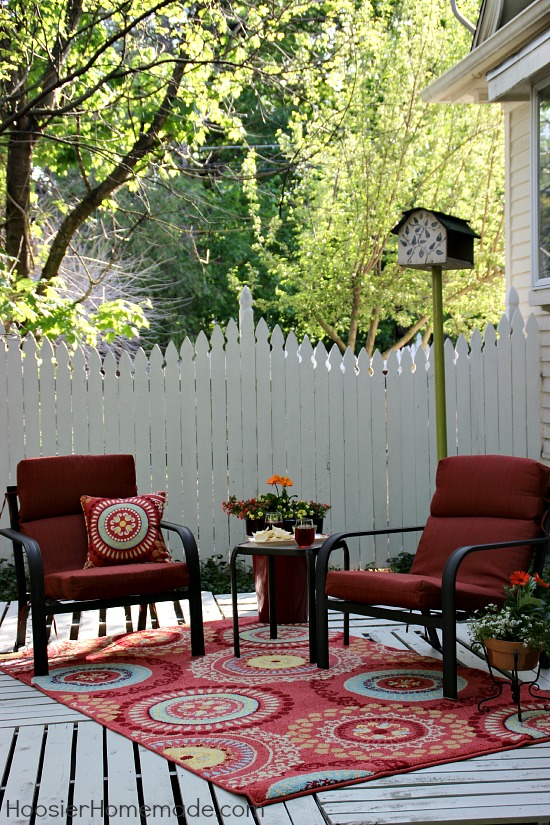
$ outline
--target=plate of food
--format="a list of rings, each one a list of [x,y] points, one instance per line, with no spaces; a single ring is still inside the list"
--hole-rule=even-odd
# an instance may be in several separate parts
[[[267,530],[259,531],[247,536],[247,541],[254,544],[258,544],[275,545],[283,547],[291,547],[295,548],[297,546],[292,533],[281,528],[274,527]],[[316,534],[314,540],[313,546],[320,546],[328,537],[328,535],[322,534]]]

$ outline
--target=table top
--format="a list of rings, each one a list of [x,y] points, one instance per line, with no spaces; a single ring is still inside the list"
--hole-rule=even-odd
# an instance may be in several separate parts
[[[293,539],[274,542],[256,542],[247,537],[247,540],[237,545],[239,552],[250,554],[301,556],[306,554],[307,550],[313,550],[317,552],[329,536],[317,534],[314,543],[311,548],[300,548]]]

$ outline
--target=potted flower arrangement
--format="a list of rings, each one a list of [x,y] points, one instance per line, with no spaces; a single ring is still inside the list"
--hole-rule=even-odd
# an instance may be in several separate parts
[[[493,604],[482,610],[475,613],[473,618],[469,620],[469,632],[474,648],[485,648],[488,660],[492,666],[510,670],[514,669],[514,650],[517,650],[517,670],[528,670],[534,668],[538,662],[541,652],[550,653],[550,620],[549,585],[536,573],[532,574],[522,571],[515,571],[510,578],[510,586],[505,586],[505,600],[502,608]]]
[[[317,531],[322,532],[322,520],[330,508],[330,505],[313,501],[299,500],[296,495],[289,495],[289,489],[294,486],[292,479],[286,476],[274,475],[266,480],[266,484],[272,486],[273,492],[258,494],[255,498],[239,500],[233,495],[221,504],[224,512],[246,521],[246,531],[248,535],[264,528],[266,516],[270,513],[281,513],[284,527],[292,532],[294,521],[298,518],[312,517],[315,521]],[[284,558],[279,556],[275,558],[276,580],[285,582],[285,587],[277,587],[277,617],[279,622],[303,622],[307,620],[307,570],[305,558]],[[269,616],[267,557],[253,555],[253,563],[260,622],[268,622]]]
[[[296,495],[289,495],[288,489],[293,487],[293,480],[286,476],[274,475],[266,480],[266,484],[274,486],[274,492],[259,494],[255,498],[239,500],[234,494],[221,504],[223,509],[227,514],[247,521],[247,533],[264,528],[266,514],[277,512],[281,514],[284,520],[290,522],[300,518],[311,517],[316,522],[318,532],[322,532],[322,522],[329,509],[330,505],[310,500],[299,500]]]

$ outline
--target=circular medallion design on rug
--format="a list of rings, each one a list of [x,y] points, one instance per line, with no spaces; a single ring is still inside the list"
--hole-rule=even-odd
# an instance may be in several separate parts
[[[148,745],[164,754],[168,758],[176,760],[185,767],[202,772],[211,779],[229,774],[234,775],[251,768],[258,759],[258,750],[261,751],[262,761],[266,760],[266,748],[255,741],[251,743],[235,737],[212,736],[206,739],[198,737],[174,737],[148,740]]]
[[[419,705],[395,705],[395,711],[386,709],[380,714],[380,705],[373,705],[340,707],[338,714],[330,711],[313,712],[305,718],[294,720],[285,733],[304,754],[309,751],[311,758],[316,755],[342,760],[365,760],[397,758],[425,760],[440,757],[445,753],[456,753],[477,735],[471,728],[467,720],[460,719],[452,710],[426,709]]]
[[[530,736],[535,740],[550,736],[550,712],[542,707],[531,702],[522,704],[522,722],[519,722],[517,711],[513,710],[509,707],[491,712],[490,707],[486,708],[490,713],[485,722],[486,731],[501,738],[505,730],[517,734],[518,738],[524,735]]]
[[[280,643],[286,647],[293,644],[300,645],[307,645],[309,642],[309,628],[307,624],[297,624],[295,625],[279,625],[277,629],[277,640],[270,639],[270,625],[262,625],[253,627],[249,629],[245,628],[240,629],[239,635],[241,640],[248,643],[254,643],[260,645],[270,645]],[[232,629],[226,636],[227,641],[232,647],[233,641]]]
[[[34,677],[33,682],[46,690],[52,691],[75,692],[89,692],[125,688],[143,682],[151,677],[152,671],[148,668],[139,665],[120,663],[114,664],[81,664],[52,670],[48,676]]]
[[[352,693],[383,700],[408,701],[428,701],[443,697],[443,680],[441,672],[429,670],[384,670],[356,675],[345,682],[344,688]],[[459,691],[466,687],[467,683],[460,675],[457,680],[457,686]]]
[[[250,645],[248,649],[241,647],[241,657],[234,658],[232,643],[230,649],[207,654],[193,659],[189,665],[194,677],[210,681],[255,684],[272,683],[274,678],[281,682],[297,681],[309,677],[316,681],[331,681],[336,676],[348,672],[351,668],[360,666],[363,662],[359,653],[336,649],[330,656],[330,670],[320,669],[309,661],[309,644],[287,648],[279,644],[272,640],[272,646],[268,653],[263,646]]]
[[[165,653],[171,654],[185,650],[189,645],[189,632],[187,628],[173,628],[162,628],[134,632],[113,640],[109,650],[126,651],[133,656],[161,656]]]
[[[213,687],[195,688],[178,691],[172,691],[164,695],[160,693],[136,703],[129,711],[130,720],[142,729],[166,733],[168,729],[173,733],[193,733],[229,730],[235,728],[261,724],[286,712],[289,700],[275,691],[240,685],[236,691]]]
[[[289,654],[282,649],[272,651],[268,653],[256,650],[244,654],[238,659],[227,655],[219,658],[214,665],[218,678],[230,675],[236,677],[241,681],[251,679],[257,681],[271,681],[275,678],[279,680],[289,681],[287,677],[299,679],[309,674],[315,675],[317,669],[316,665],[309,662],[309,652],[306,657],[299,650]]]
[[[314,790],[315,788],[347,782],[357,779],[365,778],[372,775],[373,771],[343,770],[324,771],[313,772],[300,776],[296,776],[278,781],[269,787],[266,796],[267,799],[272,799],[308,790]]]

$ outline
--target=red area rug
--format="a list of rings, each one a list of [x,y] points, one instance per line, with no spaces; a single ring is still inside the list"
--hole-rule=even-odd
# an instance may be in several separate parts
[[[82,642],[68,642],[50,646],[50,675],[32,680],[32,662],[27,657],[2,662],[2,670],[27,683],[33,683],[51,697],[232,792],[245,795],[256,806],[320,790],[517,747],[528,742],[550,740],[550,711],[526,694],[522,702],[523,720],[520,724],[507,686],[501,698],[488,703],[487,712],[478,712],[477,702],[494,691],[487,674],[473,669],[460,669],[460,701],[454,702],[442,699],[440,661],[384,647],[362,638],[353,638],[348,649],[342,646],[340,636],[331,640],[331,670],[320,670],[308,663],[307,628],[302,625],[283,626],[277,641],[270,640],[268,626],[241,621],[241,659],[233,658],[231,622],[223,621],[205,625],[207,656],[191,658],[187,628],[168,628]]]

